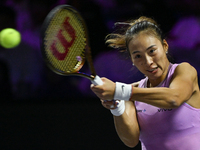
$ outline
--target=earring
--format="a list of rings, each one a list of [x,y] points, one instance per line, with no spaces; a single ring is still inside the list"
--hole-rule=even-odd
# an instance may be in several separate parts
[[[168,54],[168,51],[166,51],[166,54]]]
[[[134,62],[132,65],[134,66]]]

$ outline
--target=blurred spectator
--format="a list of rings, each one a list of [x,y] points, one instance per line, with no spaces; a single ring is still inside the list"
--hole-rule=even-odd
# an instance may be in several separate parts
[[[199,76],[200,76],[200,63],[199,59],[200,53],[200,18],[196,16],[187,16],[180,19],[179,19],[172,29],[169,35],[167,40],[170,46],[169,49],[169,51],[172,56],[177,63],[184,62],[188,62],[196,68]],[[181,55],[180,53],[181,51]]]
[[[186,49],[190,51],[196,50],[197,46],[200,42],[200,22],[199,20],[200,18],[196,16],[185,16],[187,17],[182,17],[182,18],[178,20],[171,30],[171,31],[168,37],[168,41],[170,42],[171,47],[176,48],[182,49]]]
[[[36,97],[37,93],[39,89],[41,82],[42,65],[41,60],[37,53],[36,52],[33,48],[22,41],[18,47],[11,49],[6,49],[2,47],[0,47],[0,59],[4,61],[7,65],[9,68],[10,77],[12,89],[13,97],[15,99],[23,99]],[[15,11],[9,7],[3,5],[0,9],[1,30],[8,27],[15,28],[16,30],[16,20]]]
[[[116,0],[109,0],[107,4],[107,1],[99,0],[93,0],[95,1],[102,7],[101,9],[104,15],[103,17],[106,24],[111,33],[113,29],[113,25],[115,22],[126,21],[142,15],[152,17],[159,22],[163,22],[162,25],[163,30],[165,33],[169,31],[173,25],[175,21],[174,11],[175,9],[170,6],[166,5],[165,0]]]
[[[42,68],[40,60],[34,50],[28,45],[22,42],[20,45],[15,48],[11,49],[8,49],[0,48],[0,59],[4,60],[8,65],[9,66],[11,81],[12,85],[12,89],[14,96],[15,99],[19,99],[34,98],[38,96],[37,93],[39,89],[41,82],[41,78]]]
[[[185,0],[181,1],[180,0],[176,1],[173,1],[173,4],[171,1],[172,7],[173,7],[177,8],[176,9],[175,15],[176,14],[178,19],[176,23],[174,25],[169,35],[167,40],[171,46],[169,48],[170,51],[172,56],[177,63],[184,62],[184,61],[188,62],[192,65],[197,69],[198,75],[200,78],[200,63],[199,59],[200,51],[200,13],[199,9],[200,5],[200,1],[198,0]],[[200,80],[199,83],[200,85]]]
[[[17,16],[16,19],[16,26],[22,35],[22,41],[23,41],[38,51],[40,50],[40,32],[41,26],[45,18],[51,9],[57,5],[58,0],[45,1],[43,0],[8,0],[7,3],[8,6],[12,7],[15,11]]]

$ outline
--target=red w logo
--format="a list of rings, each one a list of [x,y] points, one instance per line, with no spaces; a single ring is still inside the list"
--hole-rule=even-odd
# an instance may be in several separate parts
[[[76,34],[74,29],[70,24],[69,22],[68,22],[69,18],[68,16],[63,23],[63,26],[64,28],[68,33],[72,39],[69,43],[62,34],[62,31],[64,30],[60,29],[57,35],[57,39],[53,41],[53,42],[50,49],[53,55],[59,60],[64,60],[69,50],[69,49],[72,45],[76,37]],[[56,47],[56,42],[59,42],[56,40],[59,40],[63,46],[65,50],[65,52],[63,53],[59,52]]]

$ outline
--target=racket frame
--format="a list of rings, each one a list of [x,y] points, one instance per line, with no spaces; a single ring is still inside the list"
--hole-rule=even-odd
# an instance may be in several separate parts
[[[75,8],[69,5],[59,5],[52,9],[47,16],[44,21],[41,30],[41,38],[40,42],[42,54],[44,60],[46,64],[51,70],[57,74],[65,76],[71,76],[75,75],[76,76],[80,76],[86,78],[87,78],[90,80],[94,80],[94,79],[96,76],[96,71],[95,71],[91,55],[91,49],[89,45],[89,41],[88,30],[85,21],[78,10]],[[84,29],[86,40],[86,44],[84,54],[85,57],[82,58],[82,62],[81,62],[80,66],[71,73],[68,73],[60,70],[56,68],[50,63],[46,57],[45,50],[45,32],[47,28],[52,20],[52,19],[55,15],[60,9],[66,9],[72,12],[77,16],[79,16],[76,18],[79,18],[81,23],[82,23]],[[87,73],[79,72],[80,68],[81,69],[85,62],[85,60],[87,61],[91,74],[92,75],[85,74]]]

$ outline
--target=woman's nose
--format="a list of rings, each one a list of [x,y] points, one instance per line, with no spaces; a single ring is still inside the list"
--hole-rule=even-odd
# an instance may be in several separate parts
[[[153,63],[153,58],[152,57],[147,55],[146,57],[145,64],[150,65]]]

